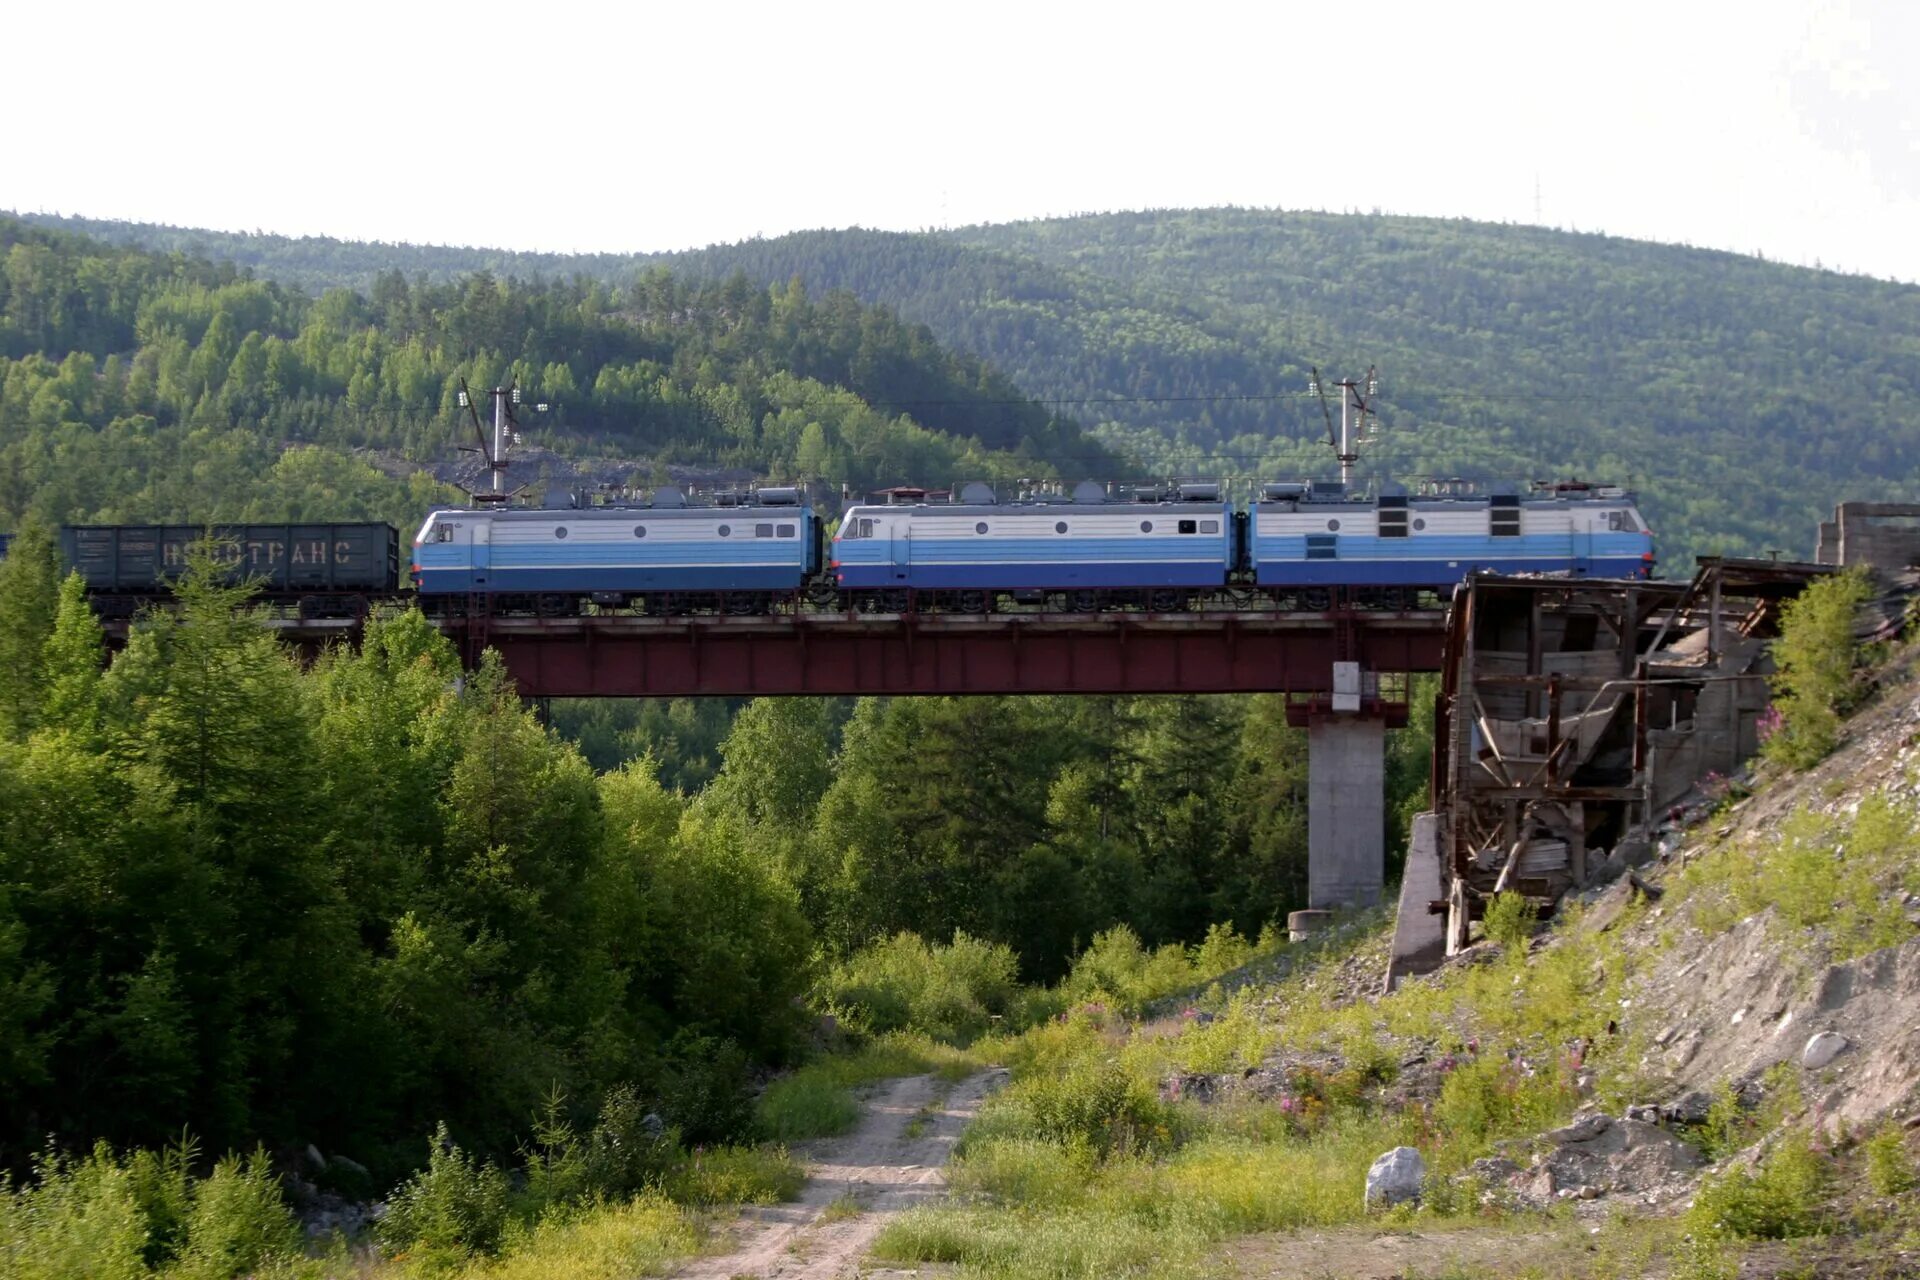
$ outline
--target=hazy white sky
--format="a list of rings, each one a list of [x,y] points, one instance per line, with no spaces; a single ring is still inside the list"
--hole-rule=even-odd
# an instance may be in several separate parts
[[[9,145],[0,172],[0,207],[235,229],[552,250],[666,250],[825,225],[918,228],[1122,208],[1216,204],[1364,210],[1530,222],[1717,247],[1917,281],[1920,266],[1920,0],[1471,0],[1125,4],[533,3],[528,5],[93,3],[16,5],[7,16]]]

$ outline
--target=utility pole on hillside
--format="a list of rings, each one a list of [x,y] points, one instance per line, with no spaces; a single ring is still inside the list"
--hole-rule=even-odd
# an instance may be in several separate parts
[[[1362,379],[1345,378],[1330,384],[1342,390],[1339,422],[1336,430],[1326,388],[1316,366],[1312,371],[1308,392],[1320,398],[1328,434],[1328,443],[1334,450],[1341,469],[1342,485],[1351,485],[1354,464],[1358,461],[1360,448],[1378,440],[1378,423],[1372,404],[1378,390],[1377,369],[1371,365]]]
[[[509,447],[519,442],[520,427],[514,412],[521,402],[521,392],[515,382],[488,391],[492,406],[492,428],[491,439],[482,424],[472,395],[462,378],[458,395],[458,405],[468,410],[478,446],[461,446],[462,450],[480,453],[491,476],[487,491],[475,491],[470,495],[476,503],[492,505],[506,503],[512,496],[505,486]],[[549,406],[543,401],[534,406],[536,412],[545,412]]]

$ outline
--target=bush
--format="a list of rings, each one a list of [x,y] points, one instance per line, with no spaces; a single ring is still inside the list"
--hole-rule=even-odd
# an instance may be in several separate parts
[[[1781,634],[1771,648],[1777,671],[1771,682],[1776,697],[1763,750],[1767,757],[1796,768],[1805,768],[1825,757],[1837,742],[1840,719],[1854,706],[1858,692],[1854,674],[1858,652],[1853,633],[1855,611],[1871,595],[1865,572],[1855,569],[1814,582],[1782,609]]]
[[[1434,1128],[1453,1142],[1464,1138],[1469,1145],[1510,1135],[1535,1133],[1560,1123],[1578,1098],[1572,1082],[1559,1073],[1546,1069],[1529,1074],[1515,1062],[1492,1055],[1463,1063],[1447,1076],[1433,1113]]]
[[[754,1131],[754,1106],[748,1055],[732,1040],[697,1034],[683,1029],[669,1043],[667,1053],[668,1065],[663,1085],[663,1106],[668,1118],[678,1127],[687,1142],[701,1144],[732,1141],[750,1137]]]
[[[834,1009],[853,1030],[871,1034],[911,1030],[950,1043],[966,1043],[986,1032],[995,1016],[1004,1017],[1020,991],[1017,959],[1011,948],[975,939],[957,931],[950,946],[930,945],[913,933],[903,932],[863,950],[833,969],[814,990],[815,1003]]]
[[[862,1109],[850,1089],[831,1073],[803,1070],[771,1082],[758,1102],[757,1113],[760,1131],[776,1141],[793,1141],[837,1135],[849,1131],[858,1121]]]
[[[524,1151],[528,1196],[536,1210],[594,1199],[622,1200],[659,1181],[674,1164],[679,1154],[677,1130],[648,1122],[647,1110],[629,1085],[611,1089],[603,1100],[594,1127],[582,1136],[566,1119],[566,1097],[556,1089],[536,1125],[533,1145]]]
[[[146,1220],[137,1201],[131,1178],[103,1143],[77,1164],[51,1152],[37,1162],[32,1183],[16,1190],[0,1179],[0,1271],[15,1280],[129,1280],[147,1275],[145,1255],[149,1240]]]
[[[645,1193],[623,1204],[596,1206],[588,1212],[548,1214],[518,1239],[506,1256],[471,1266],[459,1273],[460,1280],[628,1280],[634,1277],[669,1273],[675,1262],[698,1251],[701,1236],[689,1214],[658,1193]]]
[[[1508,954],[1523,956],[1532,938],[1538,915],[1537,908],[1531,899],[1522,894],[1511,892],[1500,892],[1487,903],[1483,924],[1486,936],[1501,945]]]
[[[783,1148],[721,1147],[692,1152],[667,1176],[662,1189],[676,1203],[705,1207],[719,1205],[769,1204],[796,1198],[807,1180],[804,1167]]]
[[[194,1180],[189,1170],[198,1148],[186,1137],[163,1152],[142,1151],[120,1160],[104,1142],[79,1162],[51,1153],[38,1160],[32,1182],[17,1189],[0,1176],[0,1272],[13,1280],[61,1280],[102,1277],[132,1280],[160,1271],[183,1280],[225,1280],[302,1258],[302,1236],[282,1197],[264,1151],[222,1159],[208,1178]]]
[[[378,1223],[377,1234],[383,1246],[419,1255],[430,1264],[456,1263],[475,1253],[490,1254],[497,1250],[508,1220],[508,1176],[490,1161],[481,1163],[454,1145],[444,1123],[437,1128],[431,1143],[429,1166],[404,1183],[389,1198],[387,1215]]]
[[[1056,1074],[1033,1074],[1011,1086],[994,1112],[992,1131],[1022,1133],[1067,1147],[1084,1146],[1098,1158],[1167,1148],[1175,1139],[1179,1121],[1172,1107],[1161,1099],[1154,1083],[1111,1060],[1082,1059]]]
[[[185,1280],[222,1280],[251,1273],[276,1260],[300,1257],[302,1242],[301,1230],[287,1209],[264,1150],[258,1148],[246,1159],[231,1154],[217,1163],[211,1175],[194,1187],[191,1207],[186,1217],[184,1245],[174,1274]]]
[[[1903,1196],[1920,1184],[1902,1127],[1890,1121],[1865,1142],[1864,1147],[1867,1183],[1876,1194],[1892,1197]]]
[[[1706,1180],[1698,1191],[1687,1219],[1690,1232],[1704,1239],[1785,1239],[1814,1234],[1819,1228],[1830,1171],[1826,1158],[1814,1149],[1810,1136],[1798,1131],[1786,1133],[1756,1172],[1737,1168]]]

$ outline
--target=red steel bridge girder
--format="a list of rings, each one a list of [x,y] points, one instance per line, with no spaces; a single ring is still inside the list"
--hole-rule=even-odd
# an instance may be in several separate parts
[[[556,619],[492,619],[472,628],[458,619],[443,624],[471,663],[485,646],[496,649],[525,697],[599,697],[1112,693],[1328,692],[1334,661],[1349,660],[1375,671],[1438,671],[1443,641],[1443,614],[1355,612],[1338,614],[1222,613],[1205,614],[803,616],[659,619],[612,616]]]

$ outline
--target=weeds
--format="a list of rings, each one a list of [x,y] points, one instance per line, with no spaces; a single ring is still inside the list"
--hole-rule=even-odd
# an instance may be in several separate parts
[[[1780,638],[1771,646],[1778,673],[1772,678],[1775,714],[1766,723],[1762,751],[1769,758],[1794,768],[1807,768],[1825,757],[1837,742],[1840,720],[1856,703],[1860,689],[1854,675],[1859,653],[1853,638],[1853,618],[1858,606],[1871,596],[1865,572],[1853,569],[1815,582],[1783,607]]]
[[[16,1280],[80,1280],[84,1277],[140,1278],[157,1270],[184,1280],[209,1280],[271,1269],[284,1269],[304,1263],[299,1230],[282,1199],[263,1152],[222,1158],[207,1178],[192,1177],[193,1143],[184,1137],[173,1149],[121,1159],[102,1143],[83,1159],[69,1159],[52,1152],[40,1157],[30,1182],[16,1187],[0,1177],[0,1273]]]
[[[1787,1131],[1755,1172],[1736,1167],[1703,1182],[1687,1215],[1688,1230],[1701,1239],[1787,1239],[1816,1233],[1820,1228],[1831,1171],[1827,1158],[1814,1148],[1811,1137],[1802,1131]]]
[[[834,968],[814,991],[815,1003],[836,1013],[854,1031],[864,1034],[912,1031],[948,1043],[966,1043],[987,1032],[996,1017],[1005,1017],[1020,990],[1017,958],[1010,946],[988,943],[957,931],[950,946],[931,945],[912,933],[905,932],[870,946]]]
[[[1889,1121],[1863,1144],[1866,1183],[1878,1195],[1890,1197],[1904,1196],[1920,1184],[1903,1128]]]
[[[1502,946],[1508,956],[1524,958],[1537,922],[1538,914],[1535,904],[1523,894],[1503,892],[1494,895],[1487,905],[1483,925],[1487,937]]]
[[[876,1039],[853,1053],[823,1057],[768,1085],[756,1107],[757,1124],[763,1135],[776,1141],[796,1141],[845,1133],[857,1122],[861,1109],[851,1090],[887,1078],[931,1072],[946,1081],[957,1081],[978,1068],[981,1058],[915,1034],[893,1033]]]

